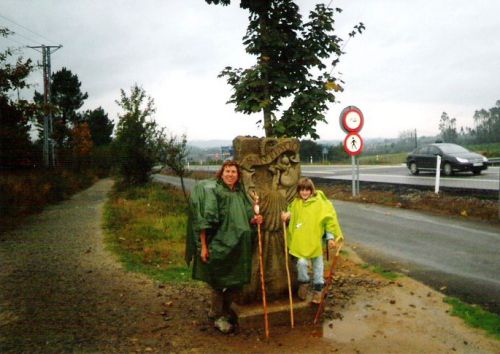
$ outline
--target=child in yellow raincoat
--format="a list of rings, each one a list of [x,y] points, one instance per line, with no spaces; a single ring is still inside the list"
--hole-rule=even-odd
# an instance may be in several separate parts
[[[301,178],[297,186],[297,196],[289,206],[287,212],[283,212],[281,216],[283,222],[289,221],[288,232],[289,238],[288,242],[290,254],[297,257],[297,266],[299,286],[298,297],[304,301],[307,295],[310,281],[308,270],[309,261],[311,261],[313,270],[313,290],[312,303],[319,303],[321,299],[321,292],[324,286],[324,270],[322,240],[324,235],[328,243],[328,247],[333,249],[338,241],[344,240],[334,207],[321,190],[316,190],[313,182],[308,178]]]

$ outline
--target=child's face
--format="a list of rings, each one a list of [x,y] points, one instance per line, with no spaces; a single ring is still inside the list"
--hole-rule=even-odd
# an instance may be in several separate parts
[[[311,196],[312,192],[310,189],[301,189],[299,192],[300,197],[304,200],[306,200]]]

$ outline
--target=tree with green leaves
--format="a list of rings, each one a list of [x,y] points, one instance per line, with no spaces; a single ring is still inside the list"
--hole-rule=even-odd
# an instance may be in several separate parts
[[[71,138],[71,132],[72,128],[76,127],[81,120],[81,116],[78,111],[83,106],[84,102],[88,97],[88,94],[81,91],[81,83],[77,75],[64,67],[51,75],[50,100],[50,109],[52,113],[53,125],[53,138],[56,142],[58,149],[70,148]],[[44,103],[43,94],[35,91],[34,101],[40,105]]]
[[[180,178],[182,190],[186,200],[188,199],[183,179],[189,175],[189,171],[187,167],[187,159],[189,154],[189,150],[187,147],[187,138],[185,134],[180,137],[172,134],[168,137],[162,129],[158,134],[157,142],[158,152],[158,161],[166,165]]]
[[[136,84],[132,86],[129,96],[122,88],[120,99],[115,101],[124,111],[120,114],[116,130],[116,138],[114,142],[115,151],[118,157],[118,167],[124,183],[128,185],[133,184],[141,184],[146,183],[149,179],[149,173],[155,161],[157,148],[156,145],[157,139],[157,125],[152,116],[156,111],[153,98],[147,95],[144,89]]]
[[[87,123],[89,127],[92,140],[95,146],[109,145],[112,140],[112,133],[114,128],[114,124],[109,118],[107,114],[101,106],[96,109],[92,110],[87,110],[83,113],[82,117],[82,121]]]
[[[500,100],[497,100],[495,106],[488,110],[482,109],[475,112],[474,117],[474,122],[475,126],[473,130],[474,135],[477,143],[485,143],[500,142]]]
[[[329,103],[336,101],[333,92],[341,90],[343,81],[330,74],[343,53],[341,47],[342,39],[335,34],[334,12],[342,12],[339,8],[332,9],[320,3],[310,12],[308,20],[304,22],[297,6],[292,0],[241,0],[240,6],[249,11],[249,23],[243,42],[247,52],[257,58],[256,64],[247,69],[226,67],[219,76],[225,77],[234,90],[228,102],[236,104],[235,111],[247,114],[262,112],[263,116],[257,123],[262,124],[267,137],[300,137],[309,135],[313,139],[319,138],[315,128],[319,122],[326,122],[325,115]],[[357,33],[361,33],[366,27],[361,23],[348,35],[353,36]],[[205,0],[208,3],[228,5],[231,0]],[[332,58],[331,68],[327,67],[326,61]],[[283,107],[285,102],[290,102],[288,108]]]
[[[319,144],[312,140],[306,139],[300,141],[300,153],[301,161],[306,163],[310,163],[311,159],[315,162],[321,161],[322,157],[322,151],[323,147]]]
[[[440,119],[439,126],[440,134],[443,141],[449,143],[455,143],[457,140],[458,134],[456,128],[456,118],[450,118],[446,112],[443,112]]]
[[[15,101],[10,98],[16,90],[28,87],[26,80],[33,68],[32,63],[30,59],[24,60],[21,56],[14,61],[10,58],[16,54],[12,49],[7,49],[0,53],[0,169],[16,169],[22,167],[32,166],[36,159],[34,155],[34,148],[29,135],[30,126],[28,117],[33,105],[23,100],[19,100]],[[12,33],[8,28],[0,27],[0,37],[7,37]]]

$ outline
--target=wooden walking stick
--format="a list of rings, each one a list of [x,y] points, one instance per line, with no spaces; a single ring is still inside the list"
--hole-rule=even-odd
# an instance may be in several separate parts
[[[266,338],[269,338],[269,327],[267,305],[265,286],[264,269],[262,250],[262,243],[261,226],[258,222],[257,226],[258,232],[258,244],[260,271],[260,275],[262,295],[262,299],[264,311],[265,330]],[[256,215],[260,215],[259,200],[258,195],[254,192],[254,212]]]
[[[329,270],[329,274],[327,276],[326,282],[321,295],[321,300],[318,306],[318,309],[315,316],[314,320],[314,324],[317,324],[317,322],[319,318],[320,317],[324,307],[324,301],[327,295],[329,289],[333,281],[333,276],[335,269],[343,243],[341,242],[338,246],[332,262],[331,266]]]
[[[283,222],[283,230],[285,250],[285,258],[286,268],[288,283],[289,298],[290,306],[290,314],[291,328],[294,328],[294,317],[293,302],[292,293],[291,280],[288,260],[289,260],[288,254],[287,237],[286,226],[286,222]]]

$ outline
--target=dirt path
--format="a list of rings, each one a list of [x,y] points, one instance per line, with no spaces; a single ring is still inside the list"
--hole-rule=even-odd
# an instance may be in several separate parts
[[[102,180],[89,189],[58,205],[49,207],[41,214],[33,216],[17,229],[0,236],[0,352],[210,352],[280,352],[405,353],[430,352],[500,353],[500,342],[486,337],[481,332],[468,328],[458,319],[447,315],[448,306],[442,303],[442,295],[408,278],[390,282],[357,266],[350,260],[343,260],[335,283],[336,287],[326,312],[327,319],[323,327],[315,328],[305,323],[292,330],[287,327],[272,328],[271,340],[264,340],[261,329],[243,331],[227,336],[218,333],[206,318],[206,289],[193,285],[157,284],[144,276],[124,271],[113,255],[104,249],[101,228],[102,207],[112,183],[110,180]]]

